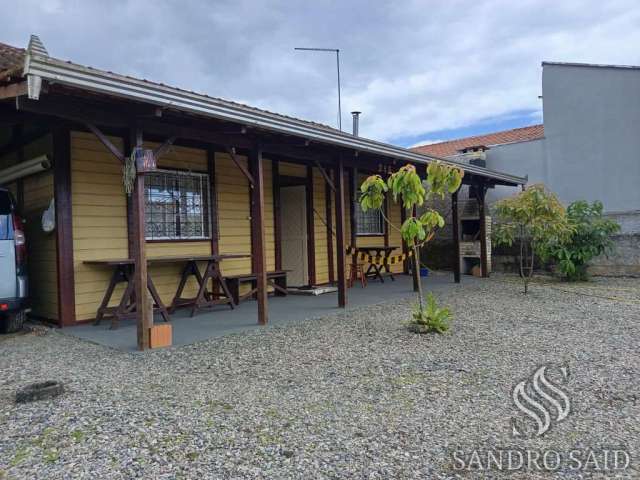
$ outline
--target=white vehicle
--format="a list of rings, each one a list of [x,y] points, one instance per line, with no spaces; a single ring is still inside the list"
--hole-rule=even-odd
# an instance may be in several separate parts
[[[0,331],[4,333],[13,332],[20,330],[24,322],[26,314],[27,289],[26,247],[23,221],[15,210],[15,203],[10,192],[0,187]]]

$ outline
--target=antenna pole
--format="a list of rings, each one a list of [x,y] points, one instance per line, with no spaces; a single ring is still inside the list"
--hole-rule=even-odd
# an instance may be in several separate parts
[[[339,130],[342,131],[341,106],[341,92],[340,69],[340,62],[339,49],[321,48],[317,48],[295,47],[294,50],[305,51],[329,52],[333,52],[336,54],[337,74],[338,98],[338,122]]]
[[[339,53],[340,53],[339,49],[336,49],[337,72],[338,88],[338,116],[339,130],[342,131],[341,104],[341,96],[340,73],[340,58]]]

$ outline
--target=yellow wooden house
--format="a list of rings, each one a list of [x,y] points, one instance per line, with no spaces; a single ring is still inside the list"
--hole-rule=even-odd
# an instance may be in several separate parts
[[[146,299],[145,281],[151,277],[158,295],[167,306],[172,302],[184,267],[180,262],[148,262],[155,258],[236,254],[244,257],[227,258],[219,264],[224,277],[254,275],[255,297],[259,303],[259,322],[268,322],[269,272],[286,271],[288,286],[336,285],[339,305],[346,305],[350,257],[346,254],[348,247],[397,246],[396,255],[404,251],[398,231],[387,227],[379,212],[362,212],[357,206],[357,186],[365,175],[384,173],[410,162],[423,172],[428,163],[438,159],[317,124],[203,95],[68,62],[50,56],[38,38],[33,36],[26,50],[0,44],[0,185],[4,169],[24,165],[33,169],[3,185],[13,192],[25,221],[29,247],[31,315],[65,326],[95,320],[113,271],[98,262],[105,259],[131,259],[137,298]],[[498,185],[521,185],[527,180],[473,165],[465,165],[465,182],[485,189]],[[131,194],[126,193],[123,169],[136,152],[152,152],[156,168],[133,180]],[[385,207],[388,218],[398,226],[405,216],[400,206],[390,202]],[[42,227],[42,214],[48,209],[55,213],[55,229],[47,234]],[[199,285],[192,276],[188,281],[185,295],[194,293]],[[392,272],[403,273],[406,264],[399,262],[389,266]],[[120,298],[125,282],[118,284],[110,306]],[[142,319],[145,306],[132,313]],[[250,282],[241,284],[242,293],[251,288]],[[139,340],[144,347],[146,333]]]

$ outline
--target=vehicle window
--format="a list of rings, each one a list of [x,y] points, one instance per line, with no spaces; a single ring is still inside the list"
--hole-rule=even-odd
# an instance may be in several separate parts
[[[12,230],[11,211],[12,201],[10,196],[8,192],[4,191],[0,191],[0,240],[8,240],[12,239]]]
[[[8,215],[11,213],[12,205],[12,201],[11,196],[8,191],[0,191],[0,215]]]
[[[10,219],[11,219],[10,215],[4,215],[0,214],[0,240],[12,240],[11,224]]]

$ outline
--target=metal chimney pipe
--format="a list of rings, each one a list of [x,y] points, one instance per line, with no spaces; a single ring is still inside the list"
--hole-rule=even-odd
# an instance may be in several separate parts
[[[354,136],[358,136],[359,134],[359,115],[362,113],[359,111],[353,111],[351,112],[353,119],[353,130],[352,132]]]

